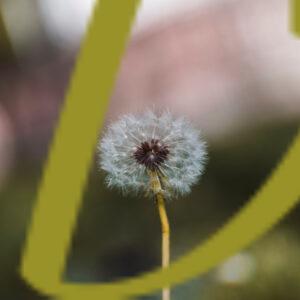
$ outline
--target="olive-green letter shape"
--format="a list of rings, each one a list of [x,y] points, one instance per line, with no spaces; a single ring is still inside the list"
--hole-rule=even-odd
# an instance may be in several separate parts
[[[290,19],[291,31],[296,35],[299,37],[300,33],[300,0],[291,0],[290,9],[290,15],[291,15]]]
[[[164,286],[177,284],[207,271],[228,257],[245,247],[258,238],[274,225],[296,204],[300,194],[299,178],[300,160],[300,135],[296,137],[285,157],[264,185],[241,211],[204,243],[174,263],[166,270],[159,269],[139,277],[108,284],[75,284],[62,282],[62,276],[73,230],[80,207],[82,193],[91,164],[99,130],[101,128],[121,56],[127,39],[134,16],[140,1],[136,0],[117,1],[113,0],[103,0],[95,6],[94,15],[77,64],[45,170],[25,247],[21,270],[23,277],[35,288],[41,292],[64,300],[122,299],[142,294],[146,294],[162,288]],[[293,32],[299,32],[299,27],[294,21]]]

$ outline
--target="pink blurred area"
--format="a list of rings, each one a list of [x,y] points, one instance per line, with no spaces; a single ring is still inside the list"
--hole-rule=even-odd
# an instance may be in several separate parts
[[[163,27],[159,24],[134,38],[124,58],[109,114],[114,117],[121,113],[139,109],[152,103],[169,107],[177,112],[186,114],[199,121],[199,125],[210,135],[221,135],[236,128],[247,126],[277,118],[298,118],[300,111],[300,92],[298,81],[300,74],[300,41],[288,32],[288,1],[272,0],[246,0],[208,7],[206,10],[192,11],[169,23],[163,22]]]
[[[300,42],[288,30],[288,0],[237,0],[235,1],[215,1],[214,4],[179,12],[168,19],[158,19],[150,25],[134,32],[124,55],[111,101],[107,119],[112,120],[123,113],[140,111],[147,107],[165,107],[178,113],[187,115],[200,125],[207,138],[218,139],[249,127],[276,120],[298,119],[300,114],[300,88],[298,81],[300,74]],[[0,98],[14,128],[18,149],[35,157],[44,155],[56,124],[74,63],[77,51],[76,47],[70,50],[57,50],[51,37],[44,36],[43,41],[39,40],[37,48],[19,57],[18,65],[1,71]]]

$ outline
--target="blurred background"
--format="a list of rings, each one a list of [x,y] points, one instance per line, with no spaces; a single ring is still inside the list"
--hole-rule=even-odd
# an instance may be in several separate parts
[[[124,113],[140,111],[150,106],[166,107],[178,113],[186,115],[198,125],[209,145],[209,162],[202,180],[189,196],[169,203],[168,208],[172,231],[172,260],[179,258],[212,234],[245,204],[280,160],[298,130],[300,118],[300,41],[289,32],[289,2],[285,0],[190,0],[144,0],[122,61],[107,117],[107,123]],[[20,256],[43,168],[71,74],[93,5],[94,0],[0,0],[0,254],[0,300],[29,300],[48,299],[29,288],[18,274]],[[76,282],[108,282],[152,270],[160,266],[160,225],[155,205],[151,201],[133,197],[124,197],[116,191],[108,190],[103,184],[103,174],[97,171],[96,160],[91,171],[64,275],[65,280]],[[206,300],[300,300],[300,210],[298,206],[279,224],[261,239],[208,273],[172,289],[172,300]],[[153,295],[141,298],[152,300],[160,299],[160,291]]]

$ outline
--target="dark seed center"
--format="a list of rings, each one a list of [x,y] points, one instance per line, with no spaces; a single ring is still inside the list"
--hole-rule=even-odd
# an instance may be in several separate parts
[[[159,169],[160,165],[167,159],[169,152],[168,146],[165,145],[158,140],[157,139],[153,139],[149,142],[145,142],[141,143],[141,145],[137,147],[136,151],[134,152],[134,156],[137,162],[144,165],[151,170],[155,170]]]

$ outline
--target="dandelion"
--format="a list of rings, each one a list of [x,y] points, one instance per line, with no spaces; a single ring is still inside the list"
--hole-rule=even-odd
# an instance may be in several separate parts
[[[168,111],[157,114],[150,110],[138,116],[126,115],[108,127],[98,146],[100,158],[100,168],[106,172],[106,182],[108,186],[120,188],[125,193],[134,193],[143,192],[149,197],[156,199],[162,226],[162,267],[169,267],[169,224],[165,206],[165,199],[176,198],[190,192],[192,186],[196,184],[203,172],[206,155],[206,146],[201,137],[199,131],[195,129],[189,121],[182,117],[175,117]],[[170,290],[166,287],[163,291],[163,300],[170,299]]]

